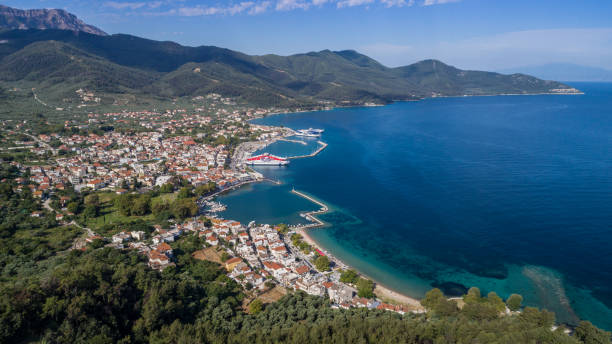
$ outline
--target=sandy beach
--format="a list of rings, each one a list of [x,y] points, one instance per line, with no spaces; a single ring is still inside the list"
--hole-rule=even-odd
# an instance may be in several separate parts
[[[375,282],[375,287],[374,292],[380,299],[407,306],[412,310],[416,312],[425,311],[419,300],[394,291],[381,284],[378,281],[371,279]],[[308,233],[308,229],[301,228],[295,231],[303,237],[303,241],[320,250],[326,252]],[[342,268],[352,268],[334,257],[329,258],[333,260]],[[371,278],[354,269],[358,274],[366,278],[372,279]]]

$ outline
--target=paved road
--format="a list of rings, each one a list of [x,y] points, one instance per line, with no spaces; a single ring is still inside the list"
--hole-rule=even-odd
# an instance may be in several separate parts
[[[39,138],[35,136],[24,132],[23,134],[28,136],[35,140],[38,143],[43,146],[52,151],[53,155],[57,155],[59,150],[55,149],[45,142],[40,140]]]

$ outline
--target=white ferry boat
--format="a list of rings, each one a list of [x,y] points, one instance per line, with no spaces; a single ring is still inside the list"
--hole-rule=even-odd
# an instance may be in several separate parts
[[[285,158],[275,156],[268,153],[264,153],[259,155],[248,158],[246,162],[249,165],[259,165],[284,166],[289,164],[289,160]]]
[[[296,131],[296,136],[315,137],[319,137],[324,130],[322,129],[316,129],[310,128],[308,129],[300,129]]]

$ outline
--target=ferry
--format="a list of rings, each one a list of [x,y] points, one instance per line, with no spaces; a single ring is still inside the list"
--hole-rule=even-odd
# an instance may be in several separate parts
[[[322,129],[316,129],[311,128],[307,129],[301,129],[297,130],[295,135],[299,136],[312,137],[319,137],[324,130]]]
[[[284,166],[289,164],[289,160],[285,158],[275,156],[268,153],[264,153],[259,155],[248,158],[246,162],[249,165],[258,165],[279,166]]]

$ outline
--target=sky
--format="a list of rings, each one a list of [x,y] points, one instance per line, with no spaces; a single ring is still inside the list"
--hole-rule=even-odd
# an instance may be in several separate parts
[[[256,55],[269,54],[287,55],[312,51],[354,49],[371,57],[390,67],[405,65],[429,58],[434,58],[464,69],[498,70],[553,63],[572,63],[612,70],[612,1],[608,0],[297,0],[241,0],[237,1],[181,0],[0,0],[3,5],[19,8],[61,8],[73,13],[89,24],[95,25],[110,34],[125,33],[157,40],[168,40],[191,46],[214,45]]]

